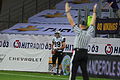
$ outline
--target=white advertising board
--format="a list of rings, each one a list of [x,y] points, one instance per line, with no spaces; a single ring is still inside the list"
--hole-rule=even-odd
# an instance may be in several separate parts
[[[29,49],[23,49],[13,48],[15,49],[11,48],[0,48],[1,52],[0,53],[0,70],[11,70],[22,71],[26,71],[41,72],[48,72],[48,63],[49,59],[48,58],[49,54],[48,53],[50,52],[41,50]]]
[[[48,59],[51,54],[51,43],[53,36],[45,35],[31,35],[13,34],[0,34],[0,66],[0,70],[10,70],[27,71],[33,71],[44,72],[48,72],[48,63],[49,59]],[[109,39],[105,38],[92,38],[88,46],[88,50],[89,54],[106,55],[120,55],[120,39],[110,38]],[[74,46],[73,47],[74,41],[74,36],[64,36],[66,39],[66,43],[67,45],[63,52],[66,52],[71,53]]]
[[[14,34],[0,34],[0,64],[0,70],[10,70],[23,71],[27,71],[44,72],[48,72],[48,70],[49,66],[48,68],[49,57],[51,53],[51,44],[53,36],[51,36],[45,35],[47,36],[39,35],[30,35]],[[66,40],[68,44],[65,50],[67,52],[71,52],[73,47],[74,46],[69,44],[73,41],[73,38],[69,36],[70,37],[66,38],[70,40]]]
[[[91,40],[89,44],[88,49],[88,50],[90,54],[94,54],[103,55],[120,55],[120,39],[118,38],[94,38],[92,39]]]

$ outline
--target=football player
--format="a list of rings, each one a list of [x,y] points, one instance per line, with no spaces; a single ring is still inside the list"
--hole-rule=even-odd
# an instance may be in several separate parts
[[[63,59],[64,55],[63,56],[63,51],[66,46],[65,39],[66,38],[62,37],[60,31],[56,31],[54,35],[56,36],[54,38],[53,36],[52,43],[52,57],[53,69],[52,70],[55,76],[55,74],[61,75],[62,68],[61,63]],[[56,66],[56,62],[57,58],[58,60],[57,69]]]

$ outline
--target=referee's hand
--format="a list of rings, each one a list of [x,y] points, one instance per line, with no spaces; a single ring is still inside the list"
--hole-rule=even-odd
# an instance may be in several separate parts
[[[66,13],[70,11],[71,7],[70,7],[68,2],[66,2],[65,7],[65,9]]]
[[[96,3],[93,8],[93,13],[96,13],[97,5]]]

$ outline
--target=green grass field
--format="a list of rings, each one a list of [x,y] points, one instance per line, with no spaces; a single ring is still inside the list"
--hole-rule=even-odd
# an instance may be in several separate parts
[[[38,73],[28,72],[24,72],[10,71],[0,71],[0,80],[68,80],[68,77],[70,76],[61,76],[53,75],[45,73]],[[109,79],[97,78],[90,78],[90,80],[111,80],[113,79]],[[82,80],[82,77],[77,77],[77,79],[75,80]]]

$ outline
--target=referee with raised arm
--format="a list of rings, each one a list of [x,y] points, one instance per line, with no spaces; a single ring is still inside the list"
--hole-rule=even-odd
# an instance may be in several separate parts
[[[89,78],[87,70],[87,66],[88,54],[88,49],[87,51],[88,44],[90,40],[91,37],[94,37],[95,30],[94,29],[95,24],[96,20],[96,10],[97,4],[94,5],[93,11],[93,15],[90,26],[89,27],[88,29],[85,23],[85,21],[81,21],[81,24],[79,26],[75,25],[75,22],[74,22],[72,17],[70,13],[70,10],[71,8],[67,2],[65,5],[65,9],[68,20],[71,26],[72,26],[76,36],[75,38],[74,45],[74,51],[71,59],[70,72],[69,80],[75,80],[77,71],[79,66],[81,67],[82,72],[83,80],[89,80]]]

